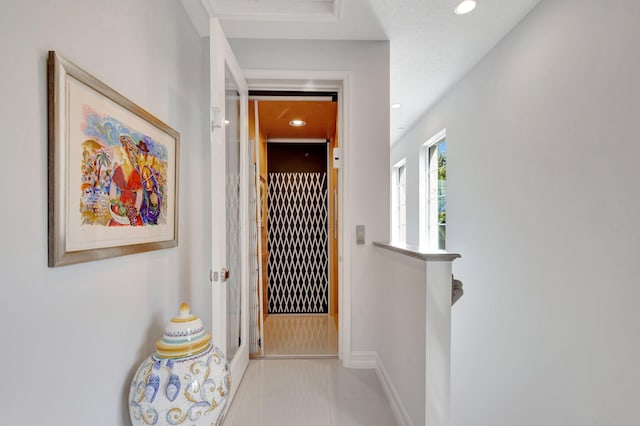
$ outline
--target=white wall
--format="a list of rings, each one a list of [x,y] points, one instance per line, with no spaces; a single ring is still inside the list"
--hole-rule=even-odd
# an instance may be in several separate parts
[[[208,113],[208,50],[194,30],[180,3],[172,0],[139,0],[83,1],[61,0],[32,2],[3,1],[0,13],[0,51],[4,55],[0,83],[1,174],[0,255],[2,268],[0,306],[0,364],[4,367],[0,384],[0,422],[4,425],[129,425],[127,396],[132,375],[142,359],[153,351],[153,345],[183,299],[206,321],[210,316],[208,278],[210,251],[210,226],[207,222],[210,212],[207,121]],[[47,268],[47,165],[46,62],[47,50],[55,50],[181,132],[179,247],[53,269]]]
[[[240,64],[243,69],[306,71],[346,71],[350,73],[349,133],[340,144],[347,145],[344,160],[349,182],[344,193],[345,209],[351,213],[345,219],[345,239],[351,250],[352,316],[352,352],[373,350],[376,337],[375,329],[371,326],[375,313],[372,308],[375,300],[373,291],[376,278],[374,271],[374,249],[369,242],[376,240],[386,241],[389,237],[389,182],[388,175],[379,171],[386,170],[389,162],[389,42],[361,41],[257,40],[233,39],[230,43]],[[355,245],[355,224],[366,225],[367,245]]]
[[[464,256],[454,263],[454,273],[465,282],[465,295],[453,308],[452,409],[454,426],[623,425],[639,424],[640,415],[639,323],[640,277],[640,199],[638,195],[640,146],[637,139],[640,132],[640,56],[638,52],[640,5],[634,0],[544,0],[464,79],[442,98],[392,150],[390,164],[403,156],[415,158],[420,144],[446,126],[448,139],[448,249]],[[410,162],[408,191],[417,197],[417,169]]]
[[[394,408],[399,412],[400,424],[425,425],[425,356],[426,328],[425,324],[426,312],[426,274],[425,261],[379,248],[375,254],[375,267],[378,272],[376,290],[376,315],[375,327],[377,339],[375,348],[378,358],[378,366],[390,381],[386,384],[395,391],[399,400],[395,402]]]

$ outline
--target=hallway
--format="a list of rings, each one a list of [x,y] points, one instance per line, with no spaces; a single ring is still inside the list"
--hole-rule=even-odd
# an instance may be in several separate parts
[[[348,369],[342,367],[338,359],[284,359],[280,360],[251,360],[237,394],[222,425],[227,426],[392,426],[397,425],[390,406],[374,370]]]

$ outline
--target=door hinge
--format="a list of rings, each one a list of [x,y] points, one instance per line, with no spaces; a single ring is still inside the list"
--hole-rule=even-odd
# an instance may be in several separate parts
[[[222,118],[221,120],[222,113],[219,107],[211,107],[211,133],[212,131],[213,133],[216,128],[221,128],[222,126]]]
[[[220,281],[223,282],[227,281],[230,275],[230,274],[229,270],[225,268],[222,268],[218,271],[216,271],[210,270],[210,281],[212,282],[216,282]]]

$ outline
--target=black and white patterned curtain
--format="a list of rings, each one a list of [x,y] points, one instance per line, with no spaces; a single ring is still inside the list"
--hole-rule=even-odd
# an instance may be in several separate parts
[[[268,173],[268,301],[270,314],[299,313],[328,313],[328,228],[327,173]]]

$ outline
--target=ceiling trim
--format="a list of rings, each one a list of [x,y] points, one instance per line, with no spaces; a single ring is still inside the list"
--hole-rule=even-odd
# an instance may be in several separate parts
[[[204,7],[210,10],[219,20],[262,22],[338,22],[342,14],[342,0],[335,0],[324,2],[311,1],[305,2],[286,0],[271,3],[252,0],[202,0],[203,3],[209,3]]]

